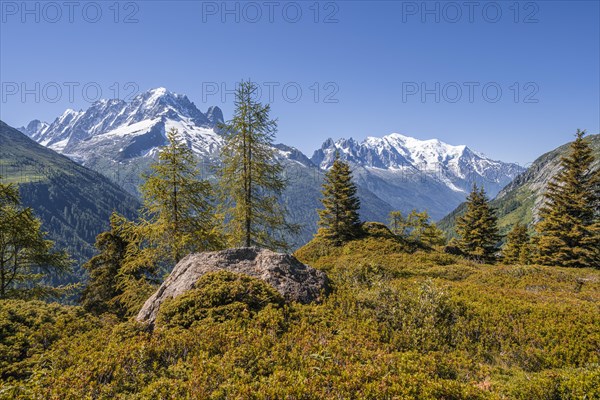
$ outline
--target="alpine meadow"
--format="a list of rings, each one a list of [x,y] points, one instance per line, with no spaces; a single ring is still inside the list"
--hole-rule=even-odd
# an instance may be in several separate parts
[[[440,2],[298,1],[268,2],[156,1],[81,2],[0,2],[0,399],[274,400],[343,399],[600,400],[600,3],[591,1]]]

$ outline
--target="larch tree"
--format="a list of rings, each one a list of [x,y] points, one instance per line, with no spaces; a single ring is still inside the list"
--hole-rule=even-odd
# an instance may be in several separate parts
[[[600,268],[600,209],[599,205],[600,191],[600,170],[592,168],[595,159],[591,148],[585,139],[585,131],[577,130],[575,141],[571,143],[570,154],[561,159],[561,170],[548,185],[543,206],[539,213],[540,222],[536,226],[536,262],[545,265],[551,265],[571,267],[591,267]]]
[[[140,188],[143,201],[142,218],[139,228],[149,241],[149,246],[159,253],[158,257],[171,265],[190,253],[222,248],[223,244],[219,232],[211,184],[206,180],[201,179],[198,163],[192,151],[184,142],[179,140],[177,130],[173,129],[167,134],[168,144],[160,149],[157,161],[151,165],[151,171]]]
[[[465,214],[457,219],[457,232],[460,237],[458,242],[460,250],[468,257],[475,260],[485,262],[494,262],[500,238],[497,225],[497,218],[494,210],[490,207],[488,198],[483,187],[479,189],[475,183],[473,189],[467,199],[467,210]]]
[[[352,179],[352,173],[349,164],[341,160],[337,151],[332,167],[325,173],[325,181],[321,192],[323,197],[321,201],[324,208],[318,211],[319,217],[319,235],[329,239],[338,244],[358,237],[360,233],[360,219],[359,215],[360,201],[357,195],[357,188]]]
[[[224,218],[224,231],[230,246],[255,246],[283,250],[287,249],[286,235],[298,232],[298,226],[287,222],[287,211],[281,199],[287,183],[283,176],[283,166],[276,158],[277,153],[273,145],[277,124],[270,116],[270,105],[263,105],[255,99],[258,88],[254,82],[242,81],[236,91],[235,110],[232,120],[220,126],[226,141],[221,153],[221,164],[216,171],[219,178],[220,196]]]
[[[503,261],[507,264],[519,264],[526,265],[530,263],[531,253],[530,237],[526,226],[518,222],[507,236],[507,240],[502,250]]]
[[[419,212],[413,209],[406,217],[399,211],[392,211],[389,215],[391,231],[396,235],[410,241],[423,244],[427,246],[441,245],[445,244],[446,240],[443,232],[431,221],[430,217],[426,211]]]
[[[189,253],[220,249],[224,246],[215,209],[212,187],[208,181],[201,179],[197,161],[193,153],[179,137],[176,128],[167,133],[168,144],[159,150],[158,160],[151,165],[151,169],[140,189],[143,201],[140,220],[130,221],[116,213],[111,216],[109,230],[97,236],[96,246],[100,253],[84,264],[90,275],[90,279],[83,293],[81,301],[88,310],[98,312],[112,312],[121,316],[129,316],[135,313],[159,283],[161,273],[167,272],[176,263]]]
[[[0,183],[0,299],[11,298],[40,298],[62,295],[69,287],[55,287],[50,284],[52,277],[71,271],[72,262],[66,252],[53,250],[54,243],[46,238],[46,233],[41,230],[41,221],[35,217],[31,208],[26,208],[21,205],[18,189],[14,185]]]
[[[426,211],[419,212],[413,211],[409,216],[409,222],[412,214],[413,224],[414,228],[411,234],[417,240],[428,246],[443,245],[446,243],[446,238],[442,230],[438,228],[436,224],[432,222],[430,216]]]
[[[409,234],[409,228],[408,221],[401,211],[395,210],[397,211],[391,211],[388,216],[389,220],[389,225],[391,232],[395,235],[403,238],[407,238]]]

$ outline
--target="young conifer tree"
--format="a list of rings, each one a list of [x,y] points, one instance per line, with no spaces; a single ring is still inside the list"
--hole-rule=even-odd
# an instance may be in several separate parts
[[[86,310],[98,314],[109,312],[121,317],[128,317],[136,314],[146,299],[154,292],[164,270],[160,271],[160,266],[165,264],[163,251],[157,248],[155,243],[147,237],[152,229],[148,227],[151,223],[145,220],[134,222],[116,213],[110,216],[110,229],[97,235],[95,246],[99,252],[82,266],[89,272],[89,278],[79,301]]]
[[[531,248],[529,235],[526,226],[519,223],[518,222],[507,236],[507,241],[502,250],[502,254],[504,259],[504,263],[509,264],[521,264],[526,265],[530,263]]]
[[[460,250],[470,258],[480,261],[487,262],[494,262],[498,243],[500,239],[497,226],[497,218],[493,209],[491,208],[483,187],[480,190],[475,183],[473,189],[467,199],[467,210],[465,214],[457,219],[457,232],[460,236],[459,245]]]
[[[360,233],[360,218],[358,212],[360,208],[360,201],[356,194],[358,189],[352,180],[352,175],[349,164],[341,160],[338,153],[336,152],[334,163],[325,175],[325,181],[323,185],[322,193],[323,197],[321,201],[324,207],[322,210],[318,210],[320,231],[319,234],[339,244],[357,237]]]
[[[12,184],[4,184],[0,182],[0,299],[13,298],[42,298],[64,294],[68,287],[55,287],[48,283],[52,281],[53,275],[65,273],[70,271],[72,262],[66,252],[53,250],[54,243],[46,238],[46,234],[42,229],[41,221],[33,213],[33,209],[21,206],[18,188]]]
[[[426,211],[419,212],[413,209],[406,218],[400,211],[393,211],[389,214],[390,222],[390,229],[394,234],[412,242],[419,243],[427,246],[442,245],[446,243],[446,239],[444,233],[438,228],[436,224],[431,221],[430,217]]]
[[[140,188],[144,205],[142,212],[144,221],[139,226],[149,243],[149,247],[156,249],[158,259],[174,264],[189,253],[222,248],[222,243],[218,230],[218,225],[213,204],[213,192],[209,182],[201,179],[196,158],[186,144],[178,139],[178,131],[173,129],[167,134],[168,144],[160,149],[157,162],[151,165],[151,172]]]
[[[113,300],[122,293],[118,287],[120,272],[127,255],[127,251],[130,244],[122,222],[123,218],[114,212],[110,218],[110,229],[97,235],[95,244],[98,254],[94,256],[82,266],[88,271],[89,277],[81,297],[80,302],[86,310],[99,314],[106,312],[111,312],[118,315],[123,315],[124,311],[119,303]]]
[[[390,212],[388,218],[389,216],[389,225],[390,229],[393,234],[406,239],[410,233],[409,225],[408,220],[399,210],[395,210]]]

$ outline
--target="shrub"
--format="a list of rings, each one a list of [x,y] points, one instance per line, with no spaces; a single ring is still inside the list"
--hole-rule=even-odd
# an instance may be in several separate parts
[[[217,273],[204,276],[193,291],[164,304],[159,316],[164,323],[151,333],[133,321],[118,323],[112,320],[100,320],[88,330],[87,314],[75,314],[81,329],[67,328],[40,350],[28,367],[33,373],[0,384],[0,399],[59,399],[82,398],[113,399],[313,399],[600,399],[599,383],[600,270],[475,264],[454,256],[434,251],[405,252],[400,242],[367,236],[331,250],[318,240],[297,252],[312,258],[311,265],[327,270],[335,289],[322,303],[305,305],[294,303],[282,306],[281,296],[265,283],[243,275]],[[70,314],[80,309],[51,305]],[[28,329],[44,331],[40,325],[27,323]],[[22,301],[16,308],[40,307]],[[314,251],[320,245],[323,256]]]
[[[162,304],[157,317],[157,326],[178,326],[187,328],[196,322],[207,318],[217,321],[223,321],[253,314],[259,311],[268,305],[273,303],[279,305],[283,305],[283,298],[273,287],[261,280],[246,275],[223,271],[208,273],[200,278],[193,289],[173,299],[167,300]]]
[[[49,349],[53,343],[62,338],[67,337],[91,328],[99,322],[96,318],[86,314],[81,307],[64,306],[56,303],[47,303],[40,301],[6,300],[0,300],[0,379],[5,380],[13,378],[26,378],[30,373],[32,368],[39,356]]]

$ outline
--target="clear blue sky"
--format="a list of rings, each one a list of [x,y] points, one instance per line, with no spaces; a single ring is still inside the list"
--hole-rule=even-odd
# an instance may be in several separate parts
[[[275,82],[272,112],[279,120],[278,141],[297,147],[309,155],[328,137],[353,137],[357,139],[397,132],[423,139],[435,137],[453,144],[465,144],[496,159],[526,164],[544,152],[570,140],[577,127],[597,134],[600,130],[600,10],[598,1],[549,1],[527,2],[480,2],[471,9],[462,2],[339,1],[335,3],[293,2],[228,2],[229,15],[221,2],[181,1],[149,1],[119,2],[118,16],[113,2],[76,2],[71,10],[60,1],[49,6],[40,2],[27,2],[28,10],[23,9],[23,3],[2,0],[0,42],[1,119],[17,127],[35,118],[51,121],[67,108],[86,108],[95,96],[95,87],[101,87],[104,97],[114,97],[117,83],[121,99],[134,89],[141,91],[160,86],[188,95],[203,112],[211,105],[221,106],[227,119],[232,113],[232,95],[221,96],[221,88],[232,89],[238,80],[250,78],[264,87],[263,100],[268,101],[268,82]],[[288,100],[294,100],[298,86],[303,91],[299,102],[285,101],[283,88],[286,83]],[[22,85],[35,92],[39,82],[39,102],[31,92],[22,99]],[[68,95],[70,82],[76,82],[71,100]],[[432,92],[421,98],[422,85]],[[56,95],[55,85],[62,86],[62,95]],[[497,87],[503,92],[495,103]],[[88,83],[87,98],[82,91]],[[468,85],[472,85],[472,102]]]

